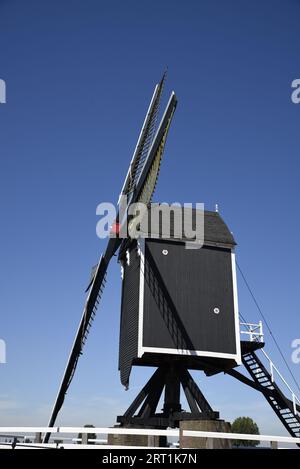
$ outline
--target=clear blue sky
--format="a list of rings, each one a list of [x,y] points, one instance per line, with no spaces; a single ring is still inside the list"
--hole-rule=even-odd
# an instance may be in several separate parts
[[[238,259],[279,341],[296,376],[300,381],[300,365],[291,364],[291,340],[300,337],[299,262],[299,138],[300,106],[291,103],[291,80],[300,77],[300,2],[295,0],[135,1],[58,0],[44,1],[0,0],[0,77],[7,82],[7,103],[0,106],[0,260],[0,337],[7,343],[7,365],[0,365],[0,425],[46,424],[81,313],[91,266],[95,264],[106,243],[96,237],[96,205],[104,201],[116,201],[154,85],[168,65],[167,93],[175,89],[179,102],[169,136],[154,201],[204,202],[207,210],[219,203],[221,213],[236,237]],[[134,369],[128,393],[121,386],[117,369],[120,304],[120,268],[115,262],[111,267],[103,301],[58,422],[65,424],[112,425],[116,415],[124,411],[151,371]],[[285,433],[262,397],[231,378],[220,376],[208,379],[198,372],[197,379],[211,404],[227,420],[242,415],[251,415],[265,433]],[[240,311],[250,320],[257,321],[261,318],[239,278]],[[266,348],[287,377],[270,337],[266,334]]]

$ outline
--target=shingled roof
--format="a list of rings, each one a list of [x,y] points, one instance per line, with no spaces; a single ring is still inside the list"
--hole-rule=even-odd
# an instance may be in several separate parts
[[[218,212],[206,211],[204,213],[204,241],[207,242],[218,243],[232,245],[236,245],[233,235],[227,226]]]
[[[227,226],[218,212],[208,211],[204,211],[204,244],[219,244],[231,247],[237,244],[236,243],[232,234]],[[183,220],[182,211],[192,211],[193,226],[195,227],[196,215],[196,209],[185,208],[181,207],[172,207],[172,211],[170,213],[170,235],[167,239],[178,239],[178,236],[174,236],[174,213],[179,210],[180,219]],[[162,238],[161,233],[162,233],[161,222],[160,219],[159,227],[152,227],[152,232],[150,237],[150,227],[148,230],[148,234],[141,230],[142,237],[149,237]],[[152,210],[159,211],[161,208],[160,204],[152,204]],[[184,230],[182,230],[179,238],[184,241],[188,241],[188,239],[184,234]],[[151,212],[149,209],[147,213],[148,219],[148,226],[151,226]]]

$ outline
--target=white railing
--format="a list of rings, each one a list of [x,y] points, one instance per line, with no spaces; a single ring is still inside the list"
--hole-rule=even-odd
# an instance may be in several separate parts
[[[20,433],[29,434],[37,433],[39,436],[42,433],[51,433],[55,439],[59,435],[78,433],[85,434],[91,433],[104,435],[115,434],[120,435],[120,434],[143,435],[154,436],[161,435],[180,438],[185,437],[206,438],[210,440],[216,439],[235,440],[270,442],[273,448],[275,443],[296,444],[300,445],[300,438],[280,436],[243,434],[216,432],[197,431],[173,429],[166,430],[152,429],[124,428],[63,427],[55,427],[51,428],[39,427],[0,427],[0,440],[3,433],[7,439],[9,434],[13,440],[15,433],[20,440]],[[34,448],[53,448],[92,449],[116,449],[121,448],[134,449],[149,448],[149,446],[145,447],[137,446],[119,446],[103,444],[73,444],[61,442],[57,443],[24,443],[15,441],[10,443],[0,442],[0,448],[5,448],[9,449],[13,447],[19,449],[31,447]],[[60,439],[62,440],[66,437],[60,436]],[[99,441],[97,439],[89,441]]]
[[[263,327],[262,321],[258,321],[260,322],[257,324],[252,323],[240,322],[240,334],[245,334],[249,336],[250,338],[250,342],[256,341],[257,342],[263,342],[264,340]]]
[[[186,430],[182,432],[184,436],[210,438],[214,439],[215,438],[231,440],[239,440],[254,441],[267,442],[274,443],[272,442],[281,443],[289,443],[300,444],[300,438],[292,437],[277,436],[265,435],[239,434],[233,433],[209,432],[195,431]]]
[[[300,405],[300,400],[297,396],[293,390],[289,385],[278,369],[272,361],[271,359],[263,349],[261,349],[261,351],[267,360],[269,365],[270,373],[272,382],[275,382],[275,374],[277,375],[284,384],[289,391],[290,392],[293,404],[293,408],[294,414],[297,414],[297,405]]]
[[[300,405],[300,400],[284,378],[278,369],[267,354],[262,348],[261,351],[267,360],[268,362],[271,379],[272,383],[276,382],[275,381],[275,373],[279,377],[282,382],[286,387],[289,390],[293,404],[293,411],[296,416],[297,412],[297,405]],[[250,338],[250,342],[263,342],[264,340],[263,328],[262,321],[260,321],[256,324],[254,323],[240,322],[240,334],[247,334]]]

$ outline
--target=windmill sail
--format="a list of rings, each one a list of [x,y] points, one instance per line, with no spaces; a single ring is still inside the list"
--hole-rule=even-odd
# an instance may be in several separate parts
[[[65,396],[70,385],[76,369],[78,361],[90,330],[93,321],[106,283],[106,274],[109,263],[111,259],[117,250],[120,244],[120,240],[117,238],[110,238],[104,255],[100,257],[93,280],[90,287],[82,315],[67,364],[52,412],[49,420],[48,427],[52,427],[63,404]],[[43,442],[48,442],[50,437],[50,433],[47,433],[44,438]]]
[[[120,196],[123,195],[132,193],[139,177],[147,156],[155,134],[161,98],[167,73],[165,72],[160,82],[156,86],[148,109],[139,137],[134,152],[127,174]]]
[[[149,202],[155,187],[158,175],[160,163],[168,131],[176,106],[177,101],[174,92],[172,94],[154,139],[151,136],[151,146],[147,147],[149,141],[153,126],[154,112],[158,105],[164,80],[164,76],[162,80],[156,87],[158,94],[154,93],[152,100],[153,107],[150,103],[150,111],[149,121],[145,118],[146,127],[150,130],[142,132],[137,147],[140,148],[134,157],[131,163],[132,170],[128,173],[121,193],[130,194],[128,203],[133,203],[138,201]],[[75,372],[78,361],[97,310],[105,284],[106,274],[110,260],[121,245],[121,239],[117,238],[110,238],[105,252],[99,261],[93,278],[91,282],[82,316],[64,374],[51,415],[48,425],[48,427],[52,427],[63,404],[65,396],[69,387]],[[48,442],[51,434],[47,433],[44,438],[43,442]],[[147,154],[144,158],[143,152],[147,148]]]
[[[144,163],[139,179],[137,181],[133,198],[135,202],[142,202],[146,204],[150,202],[155,188],[159,173],[160,165],[169,129],[177,104],[177,99],[175,93],[172,92],[168,103],[160,124],[155,137],[150,148],[148,156]]]

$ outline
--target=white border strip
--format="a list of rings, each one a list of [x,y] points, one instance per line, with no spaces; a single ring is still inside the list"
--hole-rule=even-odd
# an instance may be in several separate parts
[[[164,348],[150,347],[142,347],[142,352],[157,353],[173,354],[180,355],[196,356],[211,357],[233,359],[237,362],[238,357],[237,354],[229,354],[218,352],[201,351],[197,350],[177,349]]]
[[[294,437],[275,436],[267,435],[240,434],[233,433],[211,432],[193,431],[183,430],[183,436],[197,437],[214,438],[238,440],[243,440],[264,441],[268,441],[272,442],[275,441],[283,443],[289,443],[300,444],[300,438]]]
[[[238,365],[242,365],[241,353],[240,334],[240,330],[239,311],[238,304],[237,281],[236,268],[235,253],[233,249],[232,248],[231,253],[232,274],[233,290],[234,312],[235,318],[235,324],[236,346],[236,361]]]
[[[275,441],[285,443],[300,444],[300,437],[291,437],[267,435],[259,435],[232,433],[199,431],[172,429],[167,430],[153,429],[129,428],[114,428],[94,427],[90,428],[86,427],[0,427],[0,437],[2,433],[31,433],[36,432],[41,433],[46,432],[50,432],[54,434],[61,433],[85,433],[108,434],[124,434],[147,435],[162,435],[175,437],[179,437],[180,432],[184,436],[204,438],[211,438],[239,440],[268,441],[272,442]],[[48,444],[32,444],[35,446],[48,446]],[[95,445],[93,449],[96,447],[103,446],[101,445]],[[104,448],[109,448],[105,444]],[[79,446],[83,447],[83,445],[77,445]],[[51,447],[53,444],[49,444]]]
[[[140,257],[140,270],[139,293],[139,302],[138,325],[138,357],[141,358],[144,352],[143,349],[143,334],[144,300],[144,290],[145,274],[144,270],[145,262],[145,238],[140,238],[138,242],[139,253]]]

